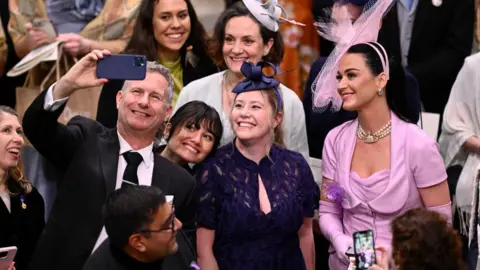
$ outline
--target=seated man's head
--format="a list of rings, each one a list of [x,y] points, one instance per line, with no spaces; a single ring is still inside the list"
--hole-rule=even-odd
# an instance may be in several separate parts
[[[133,136],[153,139],[158,129],[168,117],[171,112],[171,105],[173,97],[173,81],[167,68],[154,62],[147,62],[147,70],[145,79],[141,81],[125,81],[123,88],[117,94],[116,98],[118,113],[118,122],[117,127],[122,136]]]
[[[160,189],[152,186],[130,186],[116,190],[110,196],[103,208],[103,215],[105,228],[113,248],[122,250],[130,256],[139,261],[144,262],[154,262],[162,259],[168,255],[177,252],[176,232],[181,229],[182,225],[180,221],[176,219],[173,206],[166,202],[165,196]]]

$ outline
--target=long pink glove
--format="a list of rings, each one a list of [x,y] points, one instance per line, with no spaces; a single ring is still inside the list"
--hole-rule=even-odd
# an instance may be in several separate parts
[[[348,265],[349,260],[345,253],[350,247],[353,247],[353,241],[352,237],[345,234],[342,222],[342,209],[338,204],[321,200],[319,208],[319,225],[321,230],[323,234],[330,242],[333,246],[336,252],[338,258],[343,262]]]
[[[446,218],[448,223],[451,225],[452,225],[452,213],[451,202],[449,203],[444,205],[427,207],[427,210],[434,211],[439,213]]]

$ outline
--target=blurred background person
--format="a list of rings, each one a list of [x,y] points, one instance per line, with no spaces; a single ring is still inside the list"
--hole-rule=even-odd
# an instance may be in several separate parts
[[[168,68],[174,80],[174,88],[173,107],[176,102],[179,94],[185,86],[194,80],[200,79],[219,71],[208,55],[209,46],[208,36],[203,26],[198,19],[190,0],[143,0],[140,4],[138,18],[132,36],[123,53],[146,55],[148,61],[157,61]],[[108,127],[115,127],[118,113],[115,104],[115,97],[118,91],[122,88],[124,81],[113,80],[103,86],[98,105],[97,121]]]
[[[179,108],[176,112],[168,121],[163,132],[163,138],[166,144],[159,146],[157,150],[162,156],[179,165],[185,168],[193,174],[194,172],[188,164],[199,164],[208,157],[213,156],[220,143],[222,135],[223,128],[220,117],[215,109],[200,101],[191,101]]]
[[[266,61],[277,67],[283,59],[284,51],[284,44],[279,29],[278,23],[273,14],[279,11],[280,7],[276,6],[263,7],[255,0],[238,1],[222,13],[216,24],[214,38],[213,52],[217,64],[226,70],[193,82],[186,86],[179,95],[174,111],[187,102],[194,100],[200,100],[215,108],[221,117],[223,126],[223,133],[221,145],[225,145],[233,140],[234,136],[230,120],[230,115],[235,95],[230,91],[246,77],[240,72],[243,61],[251,62],[255,64],[261,61]],[[285,133],[284,138],[285,145],[291,150],[302,153],[305,158],[309,158],[305,124],[305,117],[300,99],[292,90],[283,85],[278,86],[284,102],[283,128]],[[264,13],[272,14],[266,17]]]
[[[416,208],[408,211],[393,220],[391,224],[392,238],[391,262],[389,259],[389,254],[386,248],[382,247],[377,248],[377,264],[369,268],[369,270],[386,270],[390,269],[399,270],[415,269],[456,270],[467,270],[461,258],[461,241],[458,234],[448,223],[446,219],[437,212],[428,210],[421,208]],[[389,268],[389,264],[393,266]]]
[[[401,62],[404,67],[415,76],[418,83],[424,111],[442,115],[455,79],[462,66],[464,59],[471,54],[472,49],[475,17],[475,11],[474,0],[429,0],[425,1],[415,0],[399,0],[385,17],[383,21],[379,36],[379,41],[394,58]]]
[[[421,207],[440,212],[451,222],[451,203],[448,188],[446,171],[436,142],[409,119],[406,103],[405,86],[405,74],[400,64],[389,58],[384,48],[377,42],[355,44],[341,57],[337,74],[338,86],[337,95],[343,99],[343,109],[358,111],[358,118],[338,126],[327,135],[323,152],[322,167],[323,182],[319,213],[320,229],[331,244],[330,269],[335,270],[346,269],[349,261],[345,253],[353,244],[352,236],[355,231],[372,229],[375,235],[375,243],[388,247],[391,241],[391,234],[387,225],[397,216],[410,209]],[[338,98],[333,92],[325,92],[323,98],[330,100]]]
[[[2,77],[4,73],[5,69],[5,65],[8,57],[8,47],[4,29],[3,28],[0,24],[0,77]],[[0,19],[1,21],[1,17]]]
[[[296,24],[281,24],[279,31],[283,37],[285,52],[280,67],[281,73],[278,77],[281,82],[295,92],[300,99],[303,96],[305,85],[312,64],[318,56],[319,45],[319,41],[314,24],[314,18],[312,14],[312,4],[313,0],[278,0],[278,3],[285,9],[285,13],[281,15],[286,17],[290,20],[294,20],[305,25],[303,27]]]
[[[0,210],[0,247],[17,246],[17,251],[14,261],[17,270],[25,270],[27,267],[45,224],[44,215],[44,201],[40,194],[24,176],[23,171],[23,165],[20,159],[20,151],[24,144],[22,127],[19,122],[15,111],[7,106],[0,105]]]
[[[182,224],[175,216],[174,206],[166,201],[165,195],[159,188],[152,186],[132,186],[113,191],[103,208],[102,214],[108,238],[90,257],[82,270],[139,270],[143,269],[168,270],[182,270],[189,269],[191,262],[195,260],[194,251],[188,242],[184,242],[185,237],[181,230]]]
[[[293,270],[314,269],[314,249],[312,225],[314,210],[318,208],[319,191],[307,162],[301,154],[287,149],[283,145],[282,121],[284,104],[278,89],[279,81],[264,75],[258,67],[251,63],[244,62],[241,70],[247,78],[232,90],[235,96],[231,112],[231,122],[236,137],[234,141],[220,148],[214,156],[203,163],[197,174],[197,248],[199,264],[202,269],[223,269],[227,270],[246,269],[289,269]]]
[[[107,49],[113,53],[117,53],[123,50],[131,36],[139,6],[139,0],[93,0],[89,1],[53,0],[9,0],[10,17],[8,24],[8,31],[11,37],[16,55],[22,60],[31,50],[56,41],[64,41],[63,50],[67,56],[69,68],[73,65],[72,57],[81,57],[96,49]],[[53,66],[53,62],[42,62],[28,72],[29,80],[29,87],[39,86]],[[62,67],[60,76],[68,71]],[[12,92],[9,96],[14,99],[16,94]],[[17,103],[13,99],[12,107]],[[14,92],[15,89],[8,89]],[[54,83],[51,81],[46,84]]]
[[[478,253],[478,242],[473,240],[477,237],[478,211],[478,169],[480,165],[480,83],[478,79],[480,75],[480,52],[466,58],[462,67],[452,88],[448,102],[444,112],[442,130],[439,141],[441,152],[446,166],[450,173],[448,181],[453,200],[456,202],[456,210],[454,226],[460,233],[463,237],[465,250],[469,247],[473,253]],[[468,257],[475,260],[470,266],[475,267],[478,254]],[[466,250],[464,255],[467,255]]]

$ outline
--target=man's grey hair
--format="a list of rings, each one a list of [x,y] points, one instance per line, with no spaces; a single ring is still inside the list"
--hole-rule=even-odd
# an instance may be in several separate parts
[[[157,73],[163,75],[167,81],[167,89],[165,94],[166,100],[170,106],[172,104],[174,92],[174,86],[173,79],[168,68],[154,61],[147,61],[147,73],[151,72],[153,73]],[[126,80],[121,90],[124,92],[124,91],[128,89],[130,82]]]

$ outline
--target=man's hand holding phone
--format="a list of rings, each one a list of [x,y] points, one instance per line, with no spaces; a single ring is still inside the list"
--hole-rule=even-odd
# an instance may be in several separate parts
[[[97,62],[102,59],[106,56],[112,54],[107,50],[94,50],[79,60],[57,83],[54,88],[53,93],[54,100],[60,99],[68,97],[72,94],[77,90],[82,89],[98,86],[105,84],[108,80],[104,78],[97,78],[96,72],[97,70]]]

